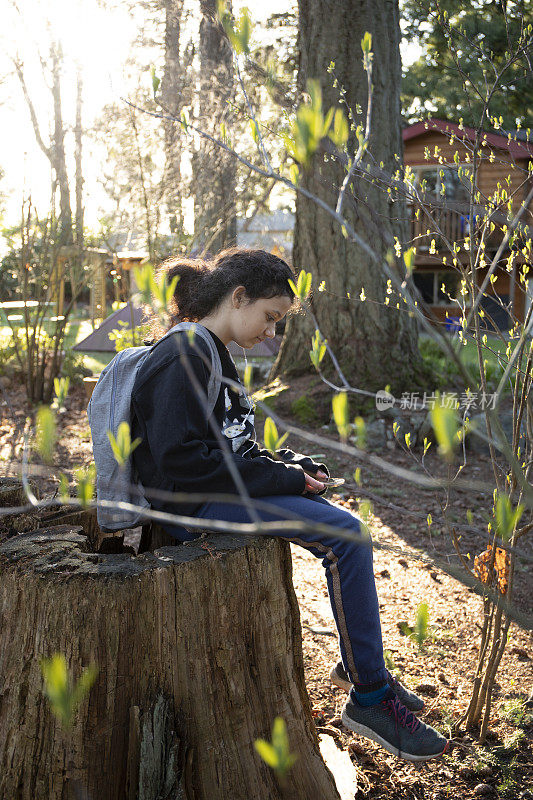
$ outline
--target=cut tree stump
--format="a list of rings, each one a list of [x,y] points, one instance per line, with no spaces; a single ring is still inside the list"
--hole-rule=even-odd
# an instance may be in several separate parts
[[[181,544],[176,538],[171,536],[162,526],[154,522],[148,522],[142,526],[141,534],[138,551],[139,555],[149,550],[153,551],[165,546],[175,546]],[[198,531],[198,538],[202,533]]]
[[[56,508],[52,509],[40,509],[37,511],[38,515],[38,528],[49,528],[66,525],[73,527],[80,526],[88,539],[88,544],[91,550],[98,551],[105,537],[98,525],[97,520],[96,508],[79,509],[62,506]]]
[[[95,508],[74,508],[58,504],[52,507],[39,507],[31,508],[24,513],[9,518],[12,534],[19,533],[26,533],[46,528],[56,527],[61,525],[80,526],[87,537],[90,549],[95,552],[120,553],[124,548],[124,532],[112,533],[104,533],[99,527],[97,521],[97,513]]]
[[[304,679],[299,612],[292,584],[289,544],[272,538],[219,535],[138,555],[93,553],[81,527],[63,526],[15,536],[0,545],[0,800],[66,800],[76,796],[99,800],[339,800],[333,777],[321,758]],[[44,696],[39,659],[63,653],[72,676],[77,681],[83,668],[94,662],[100,670],[96,682],[80,706],[71,729],[64,732]],[[253,745],[256,738],[270,739],[274,717],[281,716],[287,725],[291,751],[299,755],[282,787],[272,770],[261,760]]]
[[[23,506],[26,500],[23,485],[21,481],[15,478],[8,478],[4,477],[0,479],[0,508]]]
[[[0,477],[0,540],[16,534],[17,531],[14,525],[15,520],[19,520],[25,516],[18,511],[19,508],[26,506],[28,502],[22,481],[18,478],[6,477]],[[29,483],[32,492],[38,498],[40,493],[31,479]]]

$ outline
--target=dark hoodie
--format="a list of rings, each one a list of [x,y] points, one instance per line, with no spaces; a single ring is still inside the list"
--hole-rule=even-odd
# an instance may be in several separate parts
[[[220,354],[223,376],[241,384],[239,393],[223,382],[209,423],[197,392],[198,387],[206,396],[210,370],[210,355],[206,344],[197,336],[192,346],[185,332],[178,332],[180,347],[172,336],[154,348],[142,364],[136,379],[132,395],[132,436],[141,438],[141,443],[133,453],[133,461],[143,487],[161,490],[206,493],[206,502],[216,493],[238,493],[220,444],[212,428],[213,423],[228,443],[226,450],[252,498],[276,495],[301,495],[305,489],[305,478],[302,469],[313,474],[320,468],[329,475],[326,466],[287,449],[277,451],[277,461],[268,450],[259,448],[255,440],[254,414],[228,349],[216,335],[209,331]],[[203,503],[191,502],[172,506],[172,510],[192,516]],[[153,499],[152,504],[160,510],[170,509],[170,505]],[[204,357],[195,349],[201,347]]]

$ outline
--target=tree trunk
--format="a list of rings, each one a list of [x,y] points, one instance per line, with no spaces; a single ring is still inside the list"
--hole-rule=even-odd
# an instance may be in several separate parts
[[[61,74],[63,57],[60,45],[54,44],[51,52],[52,64],[52,91],[54,111],[54,133],[52,147],[52,163],[58,182],[60,197],[60,214],[59,218],[60,230],[60,246],[73,244],[72,218],[69,186],[64,143],[65,134],[62,117],[61,88]]]
[[[280,540],[219,535],[133,557],[128,554],[106,555],[91,553],[81,528],[62,527],[16,536],[0,545],[0,794],[1,798],[67,800],[74,793],[95,800],[153,800],[157,798],[195,800],[274,800],[278,798],[339,800],[334,781],[321,758],[304,682],[299,615],[292,584],[289,546]],[[70,673],[77,681],[83,668],[94,662],[99,670],[96,683],[81,704],[71,729],[63,732],[44,698],[39,659],[59,652],[65,655]],[[252,746],[257,737],[269,739],[273,721],[278,714],[287,724],[291,751],[299,755],[283,788]]]
[[[165,16],[165,61],[161,87],[162,100],[165,107],[176,117],[180,117],[182,103],[181,96],[180,36],[181,20],[183,8],[183,0],[163,0],[163,4]],[[164,119],[165,154],[165,191],[171,230],[173,232],[181,232],[183,225],[183,217],[181,203],[181,146],[180,125],[172,120]]]
[[[62,54],[61,46],[55,42],[50,49],[51,67],[54,131],[50,146],[46,145],[42,136],[34,105],[28,91],[25,79],[23,63],[16,61],[14,64],[28,108],[37,144],[48,159],[52,168],[52,203],[58,186],[60,191],[60,235],[59,246],[72,244],[73,240],[70,194],[64,144],[65,132],[62,117],[61,86]]]
[[[82,166],[83,138],[82,115],[83,87],[82,73],[78,70],[77,79],[76,110],[75,133],[75,184],[76,214],[75,219],[76,241],[75,243],[78,248],[81,258],[84,245],[84,219],[83,196],[83,171]]]
[[[149,256],[150,263],[155,263],[155,241],[154,232],[156,229],[152,222],[152,211],[148,193],[147,184],[143,162],[143,154],[141,150],[138,127],[136,119],[136,111],[133,107],[129,109],[131,126],[135,145],[135,153],[137,162],[138,176],[141,188],[142,198],[141,200],[145,219],[146,235],[146,244]]]
[[[387,278],[379,267],[356,245],[345,239],[339,225],[312,201],[297,194],[293,262],[298,272],[302,267],[313,273],[314,296],[311,303],[323,334],[327,339],[351,385],[375,391],[390,383],[393,391],[413,390],[421,364],[417,343],[417,326],[404,307],[396,310],[396,300],[385,307]],[[299,0],[300,86],[303,90],[309,78],[317,79],[321,83],[324,111],[339,104],[339,89],[344,87],[348,104],[355,114],[358,104],[363,109],[356,119],[364,124],[367,101],[367,77],[363,67],[360,43],[366,30],[372,34],[374,92],[370,146],[371,159],[391,175],[399,166],[395,156],[402,156],[400,120],[400,90],[401,66],[399,50],[400,32],[397,0],[344,0],[335,4],[322,0]],[[382,257],[391,249],[394,234],[402,241],[406,239],[405,208],[400,202],[390,203],[387,193],[365,181],[354,181],[352,186],[355,199],[347,193],[343,209],[344,214],[364,240]],[[299,315],[289,318],[282,346],[271,374],[299,375],[310,369],[309,353],[314,326],[310,317]],[[302,185],[335,208],[345,171],[333,158],[324,159],[324,152],[318,152],[302,178]],[[322,363],[325,375],[331,378],[335,374],[326,354]],[[326,71],[332,60],[340,88],[333,88],[333,76]],[[352,131],[347,152],[354,153],[357,145]],[[323,280],[327,291],[316,291]],[[363,286],[367,301],[359,300]]]
[[[76,257],[69,260],[70,278],[73,303],[72,309],[75,313],[77,309],[77,298],[81,285],[83,270],[84,235],[83,176],[83,137],[82,116],[83,94],[83,81],[81,71],[78,67],[77,75],[76,98],[76,110],[74,134],[75,142],[75,242],[77,250]]]
[[[202,139],[198,149],[193,158],[193,187],[195,195],[195,217],[194,232],[195,246],[215,253],[224,247],[234,245],[236,241],[236,213],[235,209],[236,167],[235,159],[216,145]],[[234,81],[232,51],[222,27],[216,16],[216,0],[201,0],[202,19],[200,25],[200,74],[201,90],[198,95],[200,128],[218,138],[222,138],[221,125],[225,125],[229,134],[233,113],[228,103],[233,99],[234,91],[233,87]]]

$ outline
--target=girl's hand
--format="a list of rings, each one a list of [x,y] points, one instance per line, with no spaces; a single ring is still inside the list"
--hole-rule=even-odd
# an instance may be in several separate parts
[[[319,470],[314,477],[304,472],[306,480],[306,488],[302,494],[305,494],[307,492],[315,493],[319,492],[324,489],[324,485],[321,481],[316,479],[322,478],[326,478],[327,476],[323,471]]]

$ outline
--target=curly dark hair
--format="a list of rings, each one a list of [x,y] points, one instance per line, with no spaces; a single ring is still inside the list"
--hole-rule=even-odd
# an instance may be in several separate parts
[[[245,287],[247,298],[251,301],[285,294],[293,304],[292,310],[299,310],[299,302],[288,282],[289,278],[296,282],[296,277],[291,267],[281,258],[265,250],[237,247],[233,247],[220,252],[211,260],[181,257],[171,257],[160,265],[157,275],[159,279],[165,273],[169,284],[175,276],[179,277],[171,305],[171,326],[183,321],[195,322],[213,312],[234,288],[241,285]],[[161,333],[156,324],[154,333]]]

